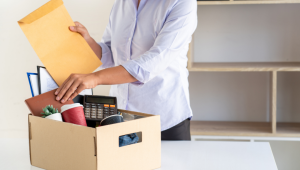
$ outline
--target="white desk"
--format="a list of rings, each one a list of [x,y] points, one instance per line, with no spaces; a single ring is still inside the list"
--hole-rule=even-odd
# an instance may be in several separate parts
[[[224,142],[196,141],[194,142],[162,142],[162,166],[161,170],[277,170],[277,168],[270,145],[266,142]]]
[[[158,170],[236,170],[277,170],[276,164],[269,143],[249,142],[162,142],[162,167]],[[40,170],[42,169],[30,165],[28,141],[27,139],[0,139],[0,170]]]

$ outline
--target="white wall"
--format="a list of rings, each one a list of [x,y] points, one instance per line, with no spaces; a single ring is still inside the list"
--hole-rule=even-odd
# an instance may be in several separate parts
[[[0,106],[0,137],[27,137],[27,115],[29,111],[23,100],[31,97],[30,90],[26,74],[26,72],[36,72],[36,66],[42,64],[23,33],[16,22],[47,2],[49,0],[0,0],[0,55],[1,59],[0,66],[0,87],[1,91]],[[87,27],[91,35],[96,41],[100,41],[108,21],[109,14],[114,1],[110,0],[64,0],[64,3],[73,20],[78,21]],[[99,94],[108,95],[109,86],[99,86],[93,90],[95,94]]]

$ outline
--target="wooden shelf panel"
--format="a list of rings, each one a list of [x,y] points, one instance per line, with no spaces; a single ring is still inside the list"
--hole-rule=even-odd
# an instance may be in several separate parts
[[[235,122],[215,121],[191,121],[191,135],[208,135],[229,136],[263,136],[267,134],[271,134],[272,132],[271,122]]]
[[[225,62],[227,63],[192,63],[190,68],[188,68],[190,72],[191,71],[300,71],[300,62],[254,62],[240,63],[234,62],[230,63]]]
[[[296,3],[300,3],[300,1],[298,0],[253,0],[235,1],[237,0],[233,1],[233,0],[231,1],[197,1],[197,4],[200,5],[226,5],[243,4],[285,4]]]
[[[300,123],[290,123],[281,122],[277,123],[277,133],[280,134],[289,134],[293,135],[291,134],[298,135],[299,137],[300,131]]]
[[[300,123],[278,123],[277,126],[277,133],[272,133],[272,126],[271,122],[236,122],[214,121],[191,121],[191,135],[196,135],[219,136],[253,136],[276,137],[300,137]]]

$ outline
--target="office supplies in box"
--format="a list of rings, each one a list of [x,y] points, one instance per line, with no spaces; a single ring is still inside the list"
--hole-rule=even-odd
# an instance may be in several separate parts
[[[34,116],[30,114],[28,119],[29,125],[29,136],[30,158],[31,164],[44,169],[55,170],[59,169],[86,170],[147,170],[159,168],[161,165],[161,140],[160,115],[153,115],[123,110],[117,110],[121,112],[134,115],[143,116],[143,118],[141,118],[125,122],[95,128],[85,127],[63,122],[61,122]],[[136,133],[141,132],[142,140],[138,143],[125,146],[119,148],[119,137],[128,134]]]
[[[60,109],[63,105],[68,104],[72,104],[74,103],[72,100],[68,101],[67,102],[63,104],[55,99],[56,97],[54,93],[55,93],[56,89],[53,90],[40,95],[30,98],[26,100],[25,101],[25,102],[27,105],[32,114],[36,116],[42,116],[41,113],[43,108],[48,105],[53,105],[53,107],[58,108],[60,113],[61,110]]]
[[[73,73],[79,73],[84,74],[92,72],[102,64],[96,55],[84,39],[79,33],[72,32],[69,30],[69,26],[74,26],[74,23],[63,4],[63,0],[51,0],[19,21],[17,22],[23,31],[31,45],[42,62],[49,72],[52,77],[59,86]]]
[[[87,95],[86,95],[85,94],[83,103],[85,115],[86,120],[91,121],[102,121],[102,119],[112,115],[116,115],[117,113],[117,98],[115,97],[107,96]]]
[[[31,73],[27,72],[27,75],[28,79],[31,92],[32,96],[33,97],[39,95],[38,86],[38,74],[36,73]]]

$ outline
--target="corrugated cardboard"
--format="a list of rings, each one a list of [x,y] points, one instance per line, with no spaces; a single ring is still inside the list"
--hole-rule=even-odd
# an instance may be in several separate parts
[[[69,30],[69,26],[74,26],[74,23],[63,4],[63,0],[51,0],[19,21],[17,21],[36,53],[55,81],[59,86],[68,78],[70,74],[75,73],[87,74],[92,72],[102,64],[96,55],[82,36],[78,33],[72,32]]]
[[[147,170],[159,168],[161,165],[161,147],[160,116],[158,116],[122,110],[119,111],[147,117],[134,120],[106,126],[94,128],[86,127],[64,122],[60,122],[31,115],[29,115],[29,138],[31,162],[32,165],[49,170],[122,170]],[[119,147],[119,136],[137,132],[142,132],[142,142],[122,147]]]

